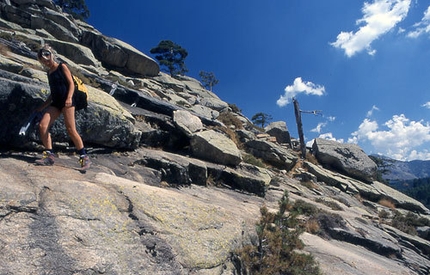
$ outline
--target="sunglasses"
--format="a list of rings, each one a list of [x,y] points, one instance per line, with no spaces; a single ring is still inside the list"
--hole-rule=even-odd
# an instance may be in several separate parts
[[[49,60],[51,55],[51,52],[47,50],[42,50],[39,54],[39,58],[42,58],[46,60]]]

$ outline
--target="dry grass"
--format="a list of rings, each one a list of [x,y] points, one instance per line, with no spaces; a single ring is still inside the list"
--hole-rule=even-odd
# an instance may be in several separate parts
[[[221,113],[220,113],[217,119],[223,123],[227,126],[233,126],[237,129],[243,129],[243,126],[241,121],[231,112],[223,112]]]
[[[316,190],[320,189],[318,185],[311,181],[303,181],[305,182],[300,182],[301,184],[302,185],[309,189],[310,190]]]
[[[10,51],[9,47],[3,44],[0,44],[0,54],[4,56],[8,56],[8,54]]]
[[[378,203],[383,206],[387,207],[391,209],[395,209],[396,208],[394,202],[393,202],[389,199],[384,198],[380,200],[379,201]]]
[[[316,234],[320,231],[320,227],[318,221],[315,219],[310,219],[306,222],[305,227],[306,232],[310,233],[311,234]]]
[[[315,165],[319,165],[318,161],[314,155],[312,153],[308,152],[307,152],[306,156],[306,160],[311,163]]]

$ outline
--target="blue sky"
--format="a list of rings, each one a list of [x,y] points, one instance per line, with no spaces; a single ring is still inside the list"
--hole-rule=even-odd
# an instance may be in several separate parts
[[[162,40],[171,40],[186,49],[188,53],[185,63],[189,71],[186,75],[199,79],[199,71],[213,72],[220,83],[214,87],[214,91],[223,101],[236,104],[248,118],[259,112],[270,114],[274,121],[285,121],[293,137],[298,137],[291,97],[296,97],[303,111],[320,110],[321,115],[301,114],[306,142],[310,142],[318,136],[339,141],[356,143],[368,154],[380,154],[400,160],[430,159],[430,0],[269,0],[226,1],[212,0],[199,1],[189,0],[126,1],[112,0],[108,1],[86,0],[91,15],[87,22],[106,35],[120,39],[153,58],[149,51]]]

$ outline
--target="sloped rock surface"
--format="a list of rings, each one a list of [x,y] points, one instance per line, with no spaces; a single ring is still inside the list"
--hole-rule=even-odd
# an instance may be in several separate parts
[[[318,138],[316,138],[312,147],[314,153],[319,162],[326,166],[344,173],[352,177],[368,182],[372,182],[375,177],[377,169],[376,165],[364,152],[361,148],[354,144],[342,144],[334,141]]]
[[[340,144],[334,145],[332,159],[320,159],[320,165],[299,160],[296,152],[275,137],[279,134],[268,129],[264,134],[250,126],[249,120],[202,86],[197,80],[184,76],[173,78],[158,71],[158,64],[124,42],[104,36],[91,26],[65,15],[48,0],[0,0],[0,31],[12,36],[11,40],[0,39],[3,50],[0,56],[0,144],[3,148],[0,158],[0,274],[151,274],[242,275],[236,249],[257,241],[255,224],[260,217],[260,207],[266,205],[272,213],[279,208],[278,201],[288,190],[290,200],[316,206],[317,215],[300,217],[309,232],[302,235],[307,251],[316,257],[325,274],[428,274],[430,265],[430,244],[425,238],[426,226],[417,227],[418,235],[405,233],[389,225],[397,215],[416,215],[421,219],[429,219],[429,210],[418,202],[374,180],[372,165],[361,166],[362,154]],[[52,130],[59,147],[59,155],[53,167],[37,167],[33,165],[40,142],[35,131],[25,139],[17,137],[19,127],[29,114],[47,95],[46,74],[35,59],[34,49],[17,39],[22,35],[37,45],[42,39],[56,45],[61,58],[87,78],[90,89],[90,104],[88,110],[77,112],[77,125],[85,141],[95,146],[89,149],[93,163],[92,168],[84,174],[74,170],[78,163],[60,120]],[[218,120],[220,113],[230,115],[243,125],[228,125]],[[258,166],[246,163],[243,156],[250,154],[259,161]],[[230,137],[235,135],[244,144],[239,148]],[[229,130],[229,137],[214,131],[218,129]],[[284,125],[278,125],[281,131],[285,134]]]
[[[0,249],[0,274],[40,274],[44,273],[71,274],[103,273],[108,274],[185,274],[187,270],[197,269],[218,270],[229,256],[229,251],[225,247],[238,246],[242,241],[242,233],[252,229],[252,218],[258,211],[258,207],[244,202],[245,196],[224,191],[213,193],[206,189],[195,187],[183,191],[172,189],[164,189],[116,177],[103,172],[90,172],[81,176],[71,169],[59,166],[49,167],[37,167],[26,161],[13,159],[2,159],[0,206],[0,230],[2,237]],[[3,173],[7,171],[21,171],[14,174]]]

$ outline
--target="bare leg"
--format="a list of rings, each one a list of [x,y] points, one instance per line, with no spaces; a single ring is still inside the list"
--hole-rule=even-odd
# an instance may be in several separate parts
[[[57,118],[60,116],[61,112],[56,108],[52,106],[49,106],[47,110],[44,114],[39,124],[39,127],[40,137],[45,149],[50,150],[52,150],[52,142],[51,137],[49,131],[50,128]]]
[[[64,116],[65,125],[69,136],[72,140],[77,150],[80,150],[84,147],[82,139],[76,129],[75,116],[75,107],[64,107],[62,111],[62,112]]]

